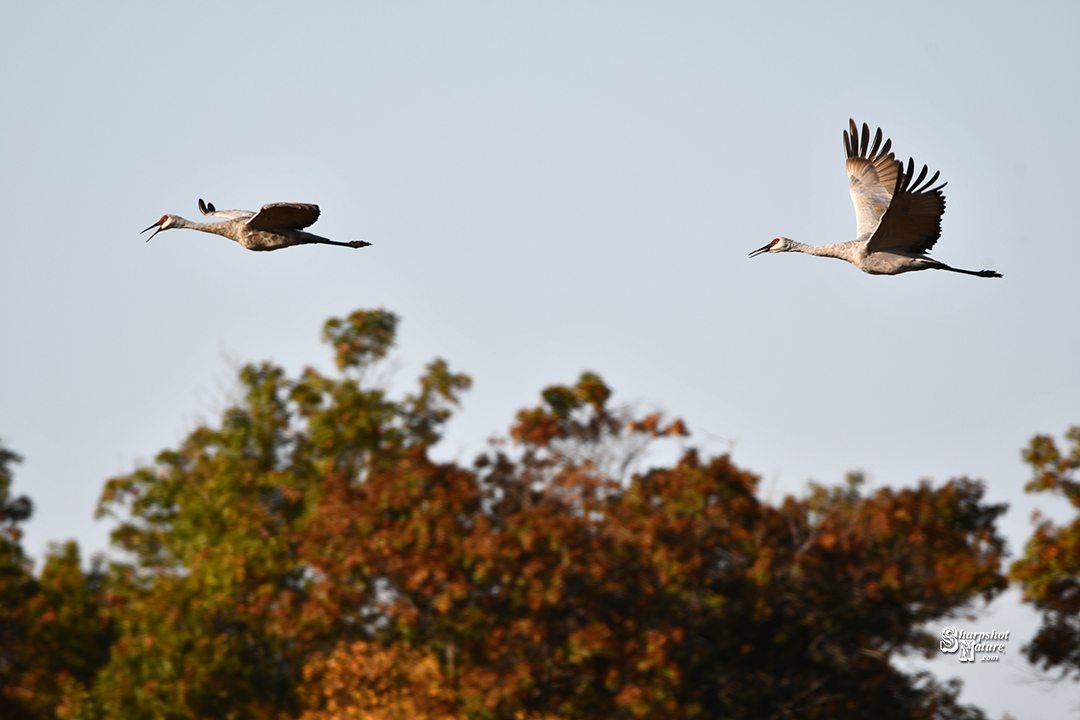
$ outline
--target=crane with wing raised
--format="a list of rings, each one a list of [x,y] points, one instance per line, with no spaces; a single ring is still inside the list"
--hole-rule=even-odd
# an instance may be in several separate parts
[[[891,140],[882,141],[882,130],[878,128],[871,144],[869,127],[863,123],[861,138],[854,120],[850,120],[850,135],[845,129],[844,140],[851,197],[855,208],[857,223],[857,238],[851,241],[819,246],[806,245],[784,237],[775,238],[769,244],[750,253],[750,257],[765,253],[797,252],[846,260],[867,273],[879,275],[894,275],[917,270],[937,269],[983,277],[1003,277],[994,270],[973,271],[951,267],[926,255],[940,238],[945,199],[941,191],[945,183],[931,188],[939,175],[938,171],[924,183],[928,170],[927,166],[915,177],[913,160],[909,158],[906,170],[891,150]]]

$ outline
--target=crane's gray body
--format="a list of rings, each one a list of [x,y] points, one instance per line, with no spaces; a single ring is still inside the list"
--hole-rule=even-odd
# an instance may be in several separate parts
[[[268,251],[303,244],[326,244],[357,248],[371,245],[364,241],[338,242],[302,230],[318,220],[320,212],[317,205],[301,203],[276,203],[265,205],[257,212],[242,210],[231,210],[217,211],[213,204],[199,199],[199,209],[205,215],[225,218],[220,222],[203,223],[190,221],[176,215],[167,215],[144,231],[158,227],[146,242],[162,230],[180,228],[190,229],[216,234],[235,241],[246,249],[257,251]]]
[[[851,263],[865,272],[876,275],[893,275],[919,270],[938,269],[983,277],[1002,277],[993,270],[971,271],[951,267],[932,258],[927,254],[939,238],[945,201],[942,189],[946,183],[931,188],[939,173],[923,183],[929,169],[925,165],[914,182],[914,161],[910,158],[906,169],[890,150],[891,140],[882,141],[882,130],[878,129],[871,145],[869,127],[863,123],[861,140],[855,122],[850,120],[850,135],[845,130],[844,139],[850,194],[856,211],[857,240],[827,245],[811,246],[780,237],[750,254],[750,258],[762,253],[795,252],[841,259]]]

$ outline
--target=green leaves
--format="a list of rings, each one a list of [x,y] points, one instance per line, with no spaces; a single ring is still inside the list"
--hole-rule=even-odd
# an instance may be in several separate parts
[[[323,332],[346,376],[332,379],[309,369],[294,381],[273,364],[247,365],[239,372],[244,401],[224,412],[220,425],[195,429],[177,450],[160,453],[154,466],[108,482],[98,511],[121,520],[113,541],[132,555],[132,562],[113,566],[119,636],[109,662],[79,707],[108,717],[247,718],[294,716],[299,710],[297,689],[304,664],[311,654],[339,639],[364,634],[355,623],[365,618],[347,603],[365,603],[371,594],[366,576],[348,571],[341,577],[327,577],[317,563],[326,550],[312,543],[320,513],[335,490],[361,483],[383,468],[392,468],[434,442],[469,379],[452,373],[444,361],[434,361],[420,380],[420,392],[398,401],[362,384],[362,373],[392,348],[397,317],[383,311],[357,312],[344,319],[329,320]]]
[[[19,542],[20,534],[17,524],[29,518],[32,506],[25,496],[12,500],[9,491],[12,475],[8,465],[19,460],[19,456],[0,445],[0,716],[14,720],[51,717],[64,696],[78,691],[84,683],[90,682],[107,659],[113,636],[112,626],[104,610],[104,576],[96,561],[88,574],[82,571],[77,547],[72,542],[50,549],[40,578],[34,578]]]
[[[21,462],[22,458],[16,453],[6,448],[0,443],[0,543],[7,541],[17,542],[19,538],[17,523],[27,520],[32,515],[33,507],[31,500],[25,496],[11,498],[10,487],[13,477],[9,465]]]
[[[393,344],[398,319],[395,314],[382,310],[365,311],[357,310],[345,319],[334,318],[327,321],[323,330],[323,340],[334,348],[337,366],[341,370],[352,368],[361,369],[386,356]]]

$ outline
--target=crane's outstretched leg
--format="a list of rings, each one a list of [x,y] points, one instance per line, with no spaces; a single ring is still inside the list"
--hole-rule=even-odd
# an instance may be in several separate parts
[[[306,241],[310,244],[326,244],[356,248],[366,247],[372,245],[369,242],[358,240],[347,242],[343,242],[326,239],[320,239],[318,240],[312,240]]]
[[[981,277],[1003,277],[1002,274],[992,270],[988,270],[974,271],[955,268],[936,261],[935,269],[940,269],[960,273]]]
[[[366,241],[358,240],[347,242],[336,241],[325,238],[306,232],[295,233],[292,244],[325,244],[356,248],[366,247],[372,244]]]

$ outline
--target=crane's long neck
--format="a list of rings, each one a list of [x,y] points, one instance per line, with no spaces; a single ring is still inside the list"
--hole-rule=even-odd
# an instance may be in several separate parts
[[[808,245],[794,241],[788,240],[788,251],[792,251],[819,256],[832,257],[844,260],[850,262],[855,262],[859,244],[858,241],[820,245]]]
[[[235,239],[234,235],[231,231],[232,221],[206,223],[190,221],[181,217],[177,216],[171,228],[182,228],[217,234],[231,239]]]

